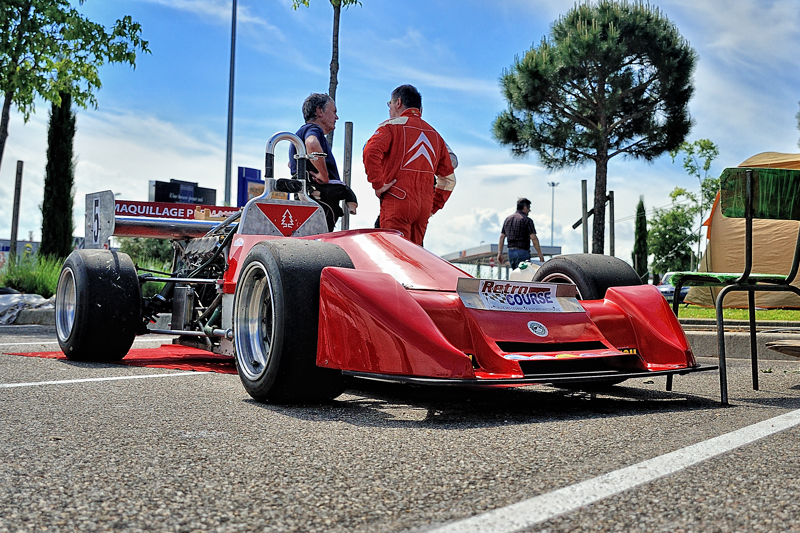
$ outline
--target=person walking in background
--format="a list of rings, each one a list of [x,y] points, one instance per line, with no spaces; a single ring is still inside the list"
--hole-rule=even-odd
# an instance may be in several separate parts
[[[364,147],[363,158],[367,178],[381,202],[379,224],[381,228],[399,230],[406,239],[422,246],[429,218],[443,207],[451,194],[456,182],[453,165],[445,142],[434,128],[421,119],[422,105],[421,96],[417,89],[410,85],[401,85],[394,90],[388,103],[390,119],[382,123]]]
[[[311,181],[311,185],[319,194],[314,197],[324,206],[329,231],[333,231],[336,221],[344,214],[339,203],[344,200],[350,213],[355,215],[357,208],[357,199],[355,194],[340,178],[336,162],[325,137],[326,134],[334,130],[338,116],[335,102],[327,94],[313,93],[304,101],[302,110],[306,123],[295,133],[305,144],[307,153],[325,153],[324,161],[309,159],[307,168]],[[296,150],[292,144],[289,151],[289,163],[293,176],[297,171],[295,156]]]
[[[533,222],[528,216],[530,210],[531,202],[526,198],[520,198],[517,202],[517,211],[505,219],[499,239],[497,259],[498,265],[503,263],[503,254],[504,242],[508,237],[508,257],[511,268],[516,269],[521,261],[531,260],[530,244],[532,243],[538,255],[539,261],[545,262]]]

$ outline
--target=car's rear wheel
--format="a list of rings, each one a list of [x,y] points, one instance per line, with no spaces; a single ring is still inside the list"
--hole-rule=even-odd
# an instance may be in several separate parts
[[[259,243],[252,248],[242,265],[235,296],[233,320],[237,370],[241,380],[249,395],[256,400],[284,403],[305,403],[329,400],[344,392],[344,382],[340,371],[316,367],[320,280],[322,269],[327,266],[353,268],[353,264],[344,250],[333,244],[314,241],[282,239]]]
[[[546,262],[534,273],[532,281],[555,283],[567,283],[574,284],[578,290],[578,299],[585,300],[603,299],[607,289],[611,287],[622,286],[641,285],[642,281],[630,265],[615,257],[596,254],[573,254],[554,257]]]
[[[141,290],[135,266],[127,254],[103,250],[79,250],[71,253],[62,267],[56,291],[55,315],[56,329],[59,345],[68,359],[77,361],[112,362],[121,360],[131,347],[141,320]]]

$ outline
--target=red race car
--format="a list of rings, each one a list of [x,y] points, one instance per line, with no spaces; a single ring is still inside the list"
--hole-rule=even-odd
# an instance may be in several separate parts
[[[59,344],[68,358],[83,361],[118,361],[126,355],[136,335],[155,333],[176,335],[176,342],[234,357],[240,378],[249,395],[258,401],[309,402],[331,399],[344,392],[345,376],[416,384],[493,387],[551,384],[580,388],[615,384],[630,378],[666,375],[669,390],[673,375],[718,368],[698,366],[676,317],[655,286],[644,285],[629,265],[613,257],[583,254],[556,257],[542,265],[531,283],[475,278],[391,230],[359,230],[328,233],[323,208],[307,195],[305,179],[273,179],[275,144],[286,139],[294,144],[299,155],[298,176],[305,176],[305,145],[290,132],[274,135],[267,145],[265,192],[223,221],[158,218],[164,211],[138,207],[122,214],[110,191],[87,195],[86,244],[97,248],[74,251],[63,265],[56,294],[56,326]],[[137,270],[128,255],[101,248],[110,235],[170,238],[175,251],[171,272],[160,275]],[[142,297],[142,285],[156,281],[165,284],[157,295]],[[155,329],[154,324],[160,313],[172,313],[169,329]]]

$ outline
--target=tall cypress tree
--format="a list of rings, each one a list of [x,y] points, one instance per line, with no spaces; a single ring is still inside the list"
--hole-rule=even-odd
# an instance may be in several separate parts
[[[48,133],[47,161],[44,186],[44,197],[42,205],[42,239],[39,254],[58,257],[66,257],[72,251],[73,220],[72,216],[73,206],[74,167],[73,154],[73,141],[76,129],[76,118],[71,108],[72,100],[69,93],[60,93],[61,101],[60,105],[52,104]]]
[[[648,233],[647,228],[646,213],[643,196],[640,196],[636,212],[634,242],[632,258],[634,269],[640,277],[644,280],[648,272],[648,246],[647,241]]]

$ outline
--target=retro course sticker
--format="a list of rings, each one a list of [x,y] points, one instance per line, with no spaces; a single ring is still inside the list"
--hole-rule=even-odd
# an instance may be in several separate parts
[[[557,299],[555,287],[534,285],[527,283],[482,279],[478,291],[479,296],[487,309],[506,311],[527,312],[563,312],[563,308]]]

